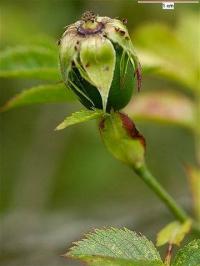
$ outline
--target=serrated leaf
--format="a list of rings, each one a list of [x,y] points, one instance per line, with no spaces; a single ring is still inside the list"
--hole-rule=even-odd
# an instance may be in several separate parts
[[[191,242],[178,251],[172,264],[172,266],[200,266],[200,239],[198,239]]]
[[[165,244],[170,243],[168,244],[180,245],[180,244],[188,232],[190,231],[192,223],[191,220],[189,220],[181,224],[180,222],[176,221],[169,224],[160,231],[157,236],[157,246],[161,246]]]
[[[163,265],[158,252],[151,241],[148,240],[145,236],[139,235],[134,232],[127,229],[108,228],[106,229],[97,229],[92,233],[87,234],[84,239],[75,243],[75,244],[65,256],[86,261],[90,265],[96,266],[105,265],[111,266],[126,265],[134,266],[151,265]]]
[[[0,53],[0,77],[5,77],[28,78],[33,78],[49,80],[59,80],[60,78],[58,64],[58,60],[56,52],[52,49],[38,46],[34,46],[32,47],[22,47],[10,48],[5,50]]]
[[[79,124],[77,123],[81,123],[94,119],[96,119],[104,115],[104,112],[101,110],[97,110],[97,109],[95,110],[82,110],[74,113],[70,116],[67,117],[62,123],[57,126],[55,130],[61,130],[72,125]]]
[[[87,263],[87,265],[92,266],[163,266],[165,265],[161,262],[157,261],[143,261],[145,260],[136,261],[124,259],[116,259],[105,257],[93,256],[87,257],[83,256],[85,257],[81,257],[81,259],[82,261]]]
[[[155,91],[151,92],[143,93],[134,97],[134,100],[124,109],[127,114],[134,120],[155,122],[156,123],[163,123],[172,124],[188,128],[189,129],[193,129],[195,125],[195,116],[194,105],[193,101],[181,93],[177,93],[169,91],[163,91],[161,92]]]
[[[70,90],[66,88],[64,84],[54,84],[52,85],[42,85],[33,87],[29,89],[24,90],[9,100],[5,105],[0,108],[0,111],[7,111],[14,108],[19,107],[36,104],[52,103],[63,102],[70,102],[76,99],[74,95]]]

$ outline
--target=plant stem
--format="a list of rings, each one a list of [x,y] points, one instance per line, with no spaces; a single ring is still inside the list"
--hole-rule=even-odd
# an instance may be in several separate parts
[[[138,168],[133,168],[133,169],[142,180],[147,184],[162,201],[167,207],[170,211],[176,218],[177,220],[181,222],[185,222],[187,219],[191,219],[183,209],[183,208],[176,203],[176,202],[160,184],[156,179],[150,172],[145,164]],[[195,222],[193,222],[192,227],[194,232],[200,236],[200,230],[199,225]]]
[[[164,263],[165,263],[166,266],[170,266],[170,264],[172,256],[173,245],[171,244],[169,244],[167,251],[167,252]]]

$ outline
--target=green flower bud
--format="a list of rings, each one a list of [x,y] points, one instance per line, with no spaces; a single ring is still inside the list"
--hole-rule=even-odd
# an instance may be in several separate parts
[[[108,112],[112,109],[119,110],[127,105],[131,98],[136,77],[139,90],[141,83],[141,69],[126,27],[123,22],[117,19],[113,19],[106,17],[95,16],[92,12],[86,12],[78,22],[68,26],[59,42],[60,48],[60,63],[62,75],[64,83],[74,91],[78,96],[83,105],[90,109],[98,108]]]
[[[145,155],[145,149],[146,145],[144,137],[142,136],[136,128],[132,120],[125,114],[118,112],[111,112],[111,115],[106,116],[100,121],[99,126],[100,132],[105,145],[109,151],[113,154],[114,157],[123,162],[129,165],[135,169],[135,170],[139,168],[144,165]]]

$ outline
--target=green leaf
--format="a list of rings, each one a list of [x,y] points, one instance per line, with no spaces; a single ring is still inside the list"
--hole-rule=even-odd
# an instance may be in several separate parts
[[[178,251],[172,264],[172,266],[200,266],[200,239],[198,239],[191,242]]]
[[[99,266],[126,266],[124,265],[131,266],[150,266],[163,265],[159,254],[152,242],[148,240],[145,236],[139,235],[134,232],[127,229],[108,228],[106,229],[97,229],[93,232],[86,235],[84,239],[75,243],[75,244],[66,255],[64,256],[82,260],[88,263],[88,265]]]
[[[9,100],[5,105],[0,108],[0,111],[7,111],[14,108],[19,107],[36,104],[52,103],[61,102],[69,102],[75,100],[75,97],[73,93],[62,84],[54,84],[52,85],[42,85],[33,87],[29,89],[27,89],[21,92]]]
[[[81,258],[82,261],[87,263],[87,265],[92,266],[163,266],[165,265],[161,262],[157,261],[142,261],[144,260],[135,261],[124,259],[116,259],[105,257],[93,256],[85,257],[86,256],[82,257]]]
[[[192,223],[190,219],[182,224],[180,222],[176,221],[169,224],[160,231],[157,236],[157,246],[161,246],[167,243],[176,245],[180,245],[180,244],[188,232],[190,231]]]
[[[101,110],[97,110],[97,109],[95,110],[82,110],[74,113],[70,116],[67,117],[62,123],[57,126],[55,130],[61,130],[72,125],[79,124],[77,123],[81,123],[94,119],[96,119],[104,115],[104,112]]]
[[[135,121],[148,121],[152,122],[159,123],[171,124],[184,127],[190,129],[194,129],[195,125],[195,113],[194,104],[192,100],[184,95],[180,93],[169,91],[156,91],[152,92],[142,93],[134,97],[134,100],[130,102],[130,104],[123,110]]]
[[[56,52],[52,49],[43,47],[35,46],[30,47],[22,47],[10,48],[5,50],[0,53],[0,77],[5,77],[28,78],[33,78],[49,80],[59,80],[60,78],[58,64],[58,60]]]

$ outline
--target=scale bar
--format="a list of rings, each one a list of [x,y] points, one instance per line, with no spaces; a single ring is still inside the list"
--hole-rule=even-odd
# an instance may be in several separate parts
[[[162,0],[164,1],[160,0],[138,0],[138,3],[161,3],[166,2],[181,3],[199,3],[199,1],[197,0],[198,1],[194,0],[184,0],[186,1],[182,0],[174,0],[176,1],[170,0]]]

